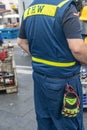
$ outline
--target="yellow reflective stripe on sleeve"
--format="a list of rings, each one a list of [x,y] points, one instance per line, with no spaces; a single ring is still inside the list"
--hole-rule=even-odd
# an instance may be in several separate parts
[[[39,15],[45,15],[53,17],[55,16],[56,10],[59,6],[59,9],[61,7],[69,1],[70,0],[65,0],[63,1],[57,5],[43,4],[37,4],[29,7],[29,8],[25,10],[24,15],[24,19],[25,19],[30,16]]]
[[[65,62],[67,63],[59,62],[54,62],[42,59],[34,57],[32,57],[32,61],[44,64],[52,66],[61,67],[69,67],[75,65],[76,62]]]
[[[39,4],[29,7],[26,11],[25,9],[24,15],[24,19],[29,16],[38,15],[42,15],[55,16],[55,14],[57,6],[53,5],[45,4]]]

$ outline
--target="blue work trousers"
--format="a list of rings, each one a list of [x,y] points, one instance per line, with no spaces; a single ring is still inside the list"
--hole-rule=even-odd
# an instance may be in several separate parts
[[[72,77],[64,79],[54,78],[48,77],[44,75],[39,74],[35,72],[33,72],[34,86],[34,94],[35,108],[37,124],[38,127],[37,130],[84,130],[83,123],[83,99],[82,88],[80,80],[80,76],[78,75],[76,75]],[[73,86],[73,87],[77,93],[79,97],[80,101],[80,110],[79,114],[75,117],[66,117],[61,114],[61,112],[63,104],[63,100],[65,88],[67,84],[68,83]]]

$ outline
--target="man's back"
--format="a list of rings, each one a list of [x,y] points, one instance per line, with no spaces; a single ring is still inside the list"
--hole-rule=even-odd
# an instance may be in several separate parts
[[[67,1],[63,2],[60,0],[60,1],[53,2],[55,1],[47,2],[48,1],[42,2],[34,1],[30,7],[24,12],[24,20],[25,24],[26,36],[29,42],[29,48],[32,55],[33,66],[34,70],[47,75],[60,76],[58,77],[62,76],[63,77],[67,75],[68,77],[72,75],[74,73],[78,73],[79,69],[79,64],[75,58],[73,56],[69,49],[63,29],[61,25],[62,23],[62,18],[64,14],[64,10],[66,10],[66,9],[72,1],[65,0]],[[78,63],[78,67],[77,65]]]

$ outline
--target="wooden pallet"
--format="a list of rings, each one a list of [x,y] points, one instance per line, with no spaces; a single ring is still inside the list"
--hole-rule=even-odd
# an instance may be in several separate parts
[[[18,91],[17,76],[16,73],[16,68],[13,68],[14,76],[14,83],[16,84],[7,86],[1,85],[0,86],[0,92],[1,94],[4,90],[6,94],[15,93],[19,92]]]
[[[15,82],[14,80],[15,84],[14,85],[4,86],[1,85],[0,88],[0,92],[1,94],[4,90],[6,94],[17,93],[18,91],[18,87],[16,74],[16,68],[14,68],[14,70],[15,80],[14,78]]]
[[[0,93],[1,93],[5,92],[6,94],[17,93],[18,91],[18,87],[16,86],[5,87],[1,86],[3,87],[0,86]]]

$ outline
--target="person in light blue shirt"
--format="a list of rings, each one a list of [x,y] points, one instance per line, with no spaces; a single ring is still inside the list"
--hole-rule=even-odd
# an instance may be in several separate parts
[[[3,39],[1,33],[0,34],[0,45],[1,47],[3,43]]]

